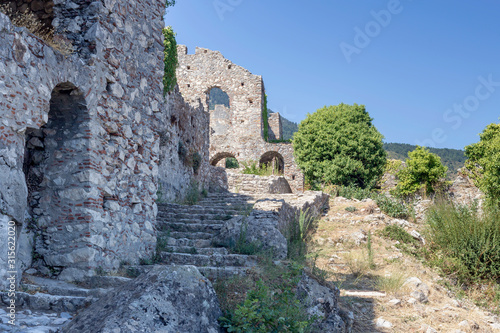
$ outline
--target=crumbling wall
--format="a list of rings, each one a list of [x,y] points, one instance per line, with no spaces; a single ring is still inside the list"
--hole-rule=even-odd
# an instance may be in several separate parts
[[[208,130],[209,116],[202,106],[193,107],[186,103],[177,88],[166,96],[166,107],[161,116],[160,137],[159,178],[158,202],[170,202],[182,200],[189,186],[197,186],[201,189],[209,189],[210,185],[209,150],[209,135]]]
[[[224,58],[220,52],[197,47],[195,54],[188,54],[186,46],[178,45],[179,66],[177,70],[177,76],[180,92],[187,103],[194,105],[202,104],[205,109],[210,109],[208,104],[210,90],[215,87],[219,88],[229,96],[229,107],[217,104],[214,110],[210,110],[210,164],[216,166],[223,158],[234,157],[239,161],[253,161],[260,163],[261,159],[267,154],[273,153],[284,162],[284,175],[294,191],[303,191],[304,177],[294,160],[292,145],[287,143],[268,143],[263,138],[263,132],[262,111],[264,99],[264,85],[261,76],[256,75]],[[272,117],[271,132],[281,137],[280,115]]]
[[[0,131],[0,217],[2,231],[9,221],[14,221],[17,227],[17,241],[23,244],[34,242],[34,256],[19,257],[18,265],[26,266],[34,258],[33,264],[40,272],[55,275],[62,279],[73,280],[95,274],[96,268],[110,269],[118,267],[121,261],[137,262],[139,258],[150,256],[154,251],[156,239],[155,229],[158,168],[160,149],[161,112],[166,108],[163,97],[163,38],[161,32],[163,25],[164,3],[152,0],[91,2],[81,1],[60,1],[55,7],[53,25],[58,29],[66,28],[67,37],[75,44],[75,54],[65,57],[23,28],[13,27],[7,16],[0,14]],[[0,236],[0,251],[7,249],[7,232]],[[6,276],[6,257],[0,258],[0,276]],[[56,111],[59,98],[66,98],[65,106]],[[60,125],[51,125],[59,116],[53,114],[60,114]]]

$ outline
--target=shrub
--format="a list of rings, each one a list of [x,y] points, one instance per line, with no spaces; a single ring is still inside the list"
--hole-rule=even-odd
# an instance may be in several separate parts
[[[500,210],[494,206],[486,207],[482,213],[476,207],[456,206],[448,202],[439,202],[428,210],[427,217],[429,249],[428,254],[434,262],[440,265],[446,273],[454,273],[461,281],[471,281],[481,279],[496,280],[500,278]]]
[[[367,198],[371,198],[373,196],[373,192],[371,190],[367,189],[363,189],[359,187],[351,185],[349,186],[345,186],[339,185],[341,186],[336,186],[335,189],[332,194],[343,197],[347,199],[353,199],[362,200]]]
[[[258,163],[255,161],[250,161],[246,162],[241,162],[244,167],[244,168],[242,172],[244,174],[251,174],[261,176],[270,176],[274,174],[278,174],[278,170],[273,168],[271,165],[265,164],[258,166]]]
[[[310,327],[316,318],[309,316],[304,307],[295,296],[295,288],[297,285],[300,277],[301,269],[297,266],[291,265],[285,269],[281,269],[279,281],[273,281],[260,279],[255,283],[255,287],[248,291],[244,302],[226,311],[225,316],[219,319],[222,325],[229,332],[246,333],[257,332],[261,333],[274,332],[306,332],[310,331]]]
[[[352,213],[358,210],[357,209],[357,208],[353,206],[349,206],[345,208],[345,210]]]
[[[417,242],[406,230],[401,227],[397,225],[388,225],[381,231],[381,235],[392,240],[402,242],[400,243],[409,244],[415,243]]]
[[[177,45],[176,41],[175,36],[176,35],[171,26],[162,29],[164,37],[164,76],[163,80],[164,90],[164,94],[165,94],[173,90],[177,83],[176,72],[178,65]]]
[[[429,152],[429,150],[424,147],[417,146],[417,148],[413,151],[408,153],[408,159],[406,159],[406,167],[397,172],[397,176],[399,180],[397,185],[392,194],[405,197],[414,194],[423,188],[425,194],[431,194],[436,191],[438,183],[446,177],[447,168],[442,164],[439,156]]]
[[[481,190],[487,194],[490,203],[500,206],[500,124],[492,124],[488,125],[480,135],[480,142],[465,147],[465,153],[468,158],[466,162],[466,167],[471,171],[476,184]]]
[[[237,169],[239,168],[239,164],[236,158],[230,157],[228,158],[226,158],[225,165],[226,168],[229,169]]]
[[[183,203],[187,205],[193,205],[197,204],[201,197],[201,193],[199,188],[199,184],[196,180],[192,180],[187,190]]]
[[[382,194],[377,194],[373,196],[373,197],[380,209],[386,214],[394,218],[408,219],[413,216],[413,212],[412,208],[401,200],[395,199]]]
[[[382,141],[383,137],[374,126],[370,117],[364,106],[356,104],[352,105],[340,104],[336,106],[323,107],[312,114],[308,114],[306,119],[300,123],[298,132],[294,133],[293,144],[295,157],[306,178],[306,181],[314,187],[319,187],[320,183],[343,185],[347,186],[351,185],[363,188],[371,188],[382,175],[386,162],[386,155]]]

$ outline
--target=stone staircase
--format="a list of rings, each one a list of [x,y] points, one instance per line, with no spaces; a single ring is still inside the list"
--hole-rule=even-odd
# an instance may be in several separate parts
[[[235,254],[230,254],[227,248],[214,246],[212,240],[226,221],[234,216],[249,214],[255,201],[253,196],[232,193],[209,193],[207,197],[202,199],[197,205],[162,204],[158,205],[159,210],[157,219],[160,232],[159,239],[163,237],[167,239],[167,250],[161,253],[162,264],[191,265],[197,266],[201,273],[210,278],[223,277],[244,273],[248,269],[257,265],[255,256]]]

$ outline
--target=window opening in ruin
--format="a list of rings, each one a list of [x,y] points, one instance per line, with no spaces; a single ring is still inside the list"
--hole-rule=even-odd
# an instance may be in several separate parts
[[[228,65],[228,69],[231,69],[232,67],[232,65]]]
[[[267,152],[261,156],[259,163],[259,167],[264,168],[268,168],[272,170],[274,175],[283,175],[284,173],[284,160],[282,156],[282,155],[277,152],[273,151],[269,151],[271,152]]]
[[[192,68],[189,66],[187,66],[187,69],[190,70]]]
[[[244,87],[245,83],[243,82],[242,81],[241,86]]]
[[[213,87],[215,88],[210,89],[208,99],[209,110],[215,110],[216,105],[222,105],[227,108],[229,109],[230,107],[230,99],[227,93],[226,93],[221,89],[217,87]]]

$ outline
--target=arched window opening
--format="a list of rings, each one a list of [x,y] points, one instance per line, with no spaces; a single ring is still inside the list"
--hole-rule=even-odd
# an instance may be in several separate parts
[[[221,89],[217,87],[213,87],[215,88],[210,89],[208,99],[209,110],[212,111],[212,110],[216,110],[216,106],[221,105],[228,109],[230,108],[230,100],[228,94],[226,93]]]

